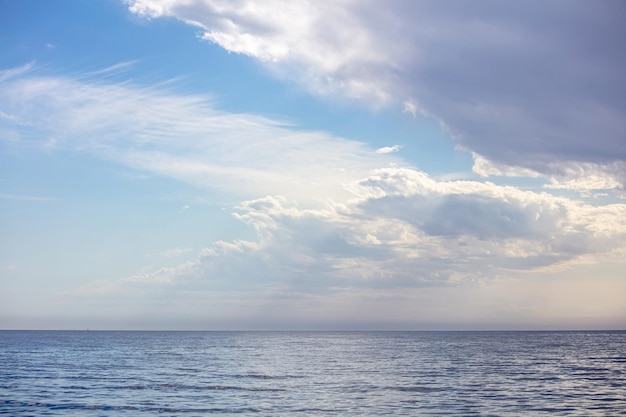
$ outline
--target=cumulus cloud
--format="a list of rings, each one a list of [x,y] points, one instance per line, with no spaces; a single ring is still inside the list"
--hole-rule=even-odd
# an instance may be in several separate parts
[[[372,106],[395,106],[410,114],[430,115],[442,123],[451,133],[459,145],[480,155],[497,166],[508,166],[520,172],[536,172],[549,176],[563,174],[563,165],[574,163],[594,164],[624,186],[623,175],[608,168],[626,162],[626,81],[626,52],[620,41],[626,37],[625,27],[626,9],[621,2],[555,1],[549,3],[534,1],[512,5],[488,0],[470,2],[456,1],[450,2],[393,0],[382,3],[373,1],[268,1],[264,2],[211,0],[204,1],[128,0],[130,11],[152,17],[173,16],[197,27],[203,32],[202,37],[230,51],[247,55],[261,61],[281,77],[292,79],[316,94],[331,94],[362,101]],[[578,181],[571,187],[582,187],[585,183]]]
[[[177,282],[184,287],[230,288],[243,285],[247,288],[307,294],[334,294],[338,288],[360,289],[434,287],[486,282],[517,277],[530,271],[539,271],[566,265],[594,263],[594,258],[621,259],[626,247],[626,204],[594,206],[570,199],[498,185],[473,181],[437,181],[421,171],[407,168],[385,168],[377,170],[354,184],[355,198],[341,202],[329,202],[325,207],[311,208],[300,207],[295,201],[279,196],[268,196],[242,202],[233,213],[236,218],[254,228],[257,234],[257,241],[238,240],[227,242],[221,241],[203,250],[196,260],[176,267],[131,277],[131,281]]]

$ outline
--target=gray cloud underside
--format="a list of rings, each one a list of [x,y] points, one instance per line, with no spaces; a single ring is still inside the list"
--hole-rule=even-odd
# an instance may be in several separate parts
[[[336,94],[365,102],[372,106],[409,104],[409,108],[440,120],[461,146],[497,164],[534,170],[564,183],[563,188],[583,187],[580,177],[599,176],[610,179],[594,186],[623,189],[626,179],[626,51],[622,44],[626,36],[626,7],[622,1],[529,1],[516,3],[492,1],[412,1],[408,0],[307,2],[303,1],[158,1],[130,0],[131,11],[155,17],[173,16],[201,28],[205,38],[229,50],[259,59],[279,76],[295,80],[311,91],[321,94]]]

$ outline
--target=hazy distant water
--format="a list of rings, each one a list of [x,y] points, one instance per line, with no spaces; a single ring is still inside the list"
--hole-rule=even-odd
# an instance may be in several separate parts
[[[370,416],[393,415],[420,416],[447,415],[470,416],[552,415],[607,416],[626,415],[626,332],[258,332],[29,332],[2,331],[0,335],[0,414],[17,415],[133,416],[138,415],[277,415]]]

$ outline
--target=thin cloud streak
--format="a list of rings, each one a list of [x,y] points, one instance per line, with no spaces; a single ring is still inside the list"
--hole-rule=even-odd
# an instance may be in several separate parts
[[[55,198],[39,196],[24,195],[12,194],[0,194],[0,199],[18,201],[26,201],[41,202],[57,200]]]

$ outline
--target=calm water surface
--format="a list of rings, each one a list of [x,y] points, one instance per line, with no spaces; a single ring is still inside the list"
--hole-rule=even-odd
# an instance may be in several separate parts
[[[519,415],[626,416],[626,332],[251,332],[132,332],[0,331],[0,415],[99,416],[169,415],[348,416],[512,416]]]

